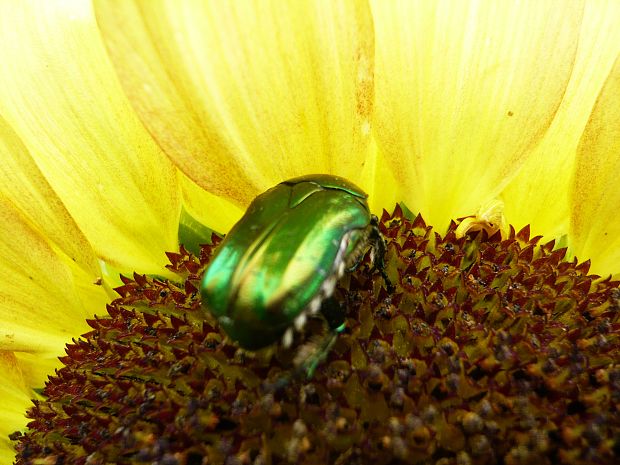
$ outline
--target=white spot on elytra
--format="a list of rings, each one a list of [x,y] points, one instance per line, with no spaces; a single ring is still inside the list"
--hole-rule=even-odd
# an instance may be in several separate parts
[[[293,339],[293,332],[292,328],[289,327],[285,332],[282,338],[282,344],[284,348],[288,348],[292,345]]]
[[[297,331],[301,331],[305,325],[307,319],[306,316],[305,312],[302,312],[294,321],[294,325]]]
[[[334,291],[336,283],[336,279],[332,275],[332,277],[326,280],[322,286],[325,296],[328,297],[332,295]]]
[[[315,314],[319,311],[321,304],[321,300],[318,296],[310,302],[309,306],[309,310],[311,314]]]
[[[345,264],[344,262],[340,262],[338,266],[338,275],[339,277],[343,275],[345,270]]]

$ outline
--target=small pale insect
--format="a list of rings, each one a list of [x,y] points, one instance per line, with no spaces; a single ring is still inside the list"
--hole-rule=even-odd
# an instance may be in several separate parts
[[[374,264],[389,285],[383,267],[385,243],[379,231],[377,218],[370,213],[365,194],[361,189],[343,178],[330,175],[310,175],[291,179],[281,183],[255,198],[242,218],[234,226],[219,246],[202,280],[201,295],[203,304],[218,321],[229,337],[245,349],[256,350],[272,344],[281,338],[285,346],[292,345],[294,329],[301,330],[309,317],[320,315],[326,301],[333,293],[337,282],[345,271],[354,269],[368,249],[372,247]],[[334,342],[336,334],[345,327],[341,324],[332,326],[323,340],[301,356],[300,366],[310,375]]]

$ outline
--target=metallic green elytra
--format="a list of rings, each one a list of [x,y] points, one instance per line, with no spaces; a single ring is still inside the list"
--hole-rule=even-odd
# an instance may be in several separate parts
[[[370,214],[365,192],[345,179],[330,175],[310,175],[292,179],[281,183],[255,198],[242,218],[234,226],[219,246],[202,280],[201,293],[203,304],[219,322],[229,337],[245,349],[256,350],[272,344],[282,337],[285,345],[292,343],[293,328],[302,329],[307,318],[318,313],[324,300],[332,295],[337,281],[345,271],[354,269],[369,247],[373,248],[375,267],[382,269],[385,245],[378,229],[376,216]]]

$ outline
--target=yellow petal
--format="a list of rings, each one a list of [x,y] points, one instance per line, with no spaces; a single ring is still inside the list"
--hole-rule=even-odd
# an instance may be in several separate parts
[[[0,351],[0,376],[2,380],[0,384],[0,417],[2,420],[0,423],[0,463],[5,464],[13,463],[15,453],[9,440],[8,435],[16,431],[24,430],[27,420],[25,416],[26,409],[33,404],[29,401],[35,395],[28,387],[23,377],[20,365],[14,354],[8,352]]]
[[[560,103],[567,84],[576,50],[582,6],[575,1],[560,8],[553,2],[498,2],[494,1],[390,2],[376,0],[371,3],[376,35],[375,128],[380,148],[390,163],[397,182],[405,188],[403,199],[410,209],[421,212],[427,221],[436,226],[447,226],[449,219],[475,213],[481,204],[491,201],[507,183],[549,125]]]
[[[28,218],[24,217],[12,202],[0,194],[0,275],[5,277],[0,282],[0,375],[3,381],[0,385],[0,437],[0,463],[10,463],[6,458],[13,454],[7,438],[8,434],[25,426],[24,412],[35,395],[31,388],[43,386],[46,376],[59,366],[58,356],[62,355],[64,346],[71,338],[87,331],[85,318],[100,310],[107,297],[101,287],[89,284],[98,291],[84,292],[72,271],[85,272],[82,268],[73,267],[66,263],[74,263],[69,258],[60,254],[55,246],[49,242]]]
[[[179,171],[178,175],[183,197],[183,205],[190,215],[202,224],[216,232],[223,234],[228,232],[232,227],[243,215],[244,211],[226,199],[218,197],[204,190],[197,185],[189,178]]]
[[[368,201],[371,211],[378,216],[381,216],[383,208],[391,213],[397,203],[402,200],[400,187],[397,183],[384,156],[377,147],[376,140],[372,137],[370,155],[368,158],[361,175],[358,184],[368,195]]]
[[[97,2],[97,17],[127,94],[145,124],[166,152],[189,177],[206,190],[244,206],[258,193],[287,177],[314,172],[331,172],[356,180],[360,178],[368,150],[372,104],[373,50],[372,23],[367,5],[362,2],[263,1],[255,2],[218,2],[178,1],[108,2]]]
[[[109,300],[105,290],[110,291],[108,286],[95,285],[102,275],[97,259],[91,246],[67,210],[40,171],[23,144],[6,122],[0,116],[0,158],[4,161],[0,166],[0,195],[7,199],[25,220],[44,237],[57,254],[57,258],[63,261],[73,275],[78,295],[83,307],[91,309],[92,314],[103,312],[105,303]],[[29,244],[23,242],[24,246],[18,253],[29,254]],[[13,241],[13,233],[8,231],[5,240]]]
[[[177,246],[177,222],[180,209],[180,199],[174,168],[145,130],[126,99],[102,43],[91,6],[87,2],[68,1],[64,2],[0,3],[0,40],[3,65],[0,75],[0,112],[22,141],[41,171],[100,257],[121,269],[154,272],[162,270],[166,260],[164,252]]]
[[[6,198],[0,196],[0,276],[4,276],[0,283],[0,350],[17,351],[45,354],[61,354],[65,343],[89,329],[84,320],[101,309],[85,308],[77,289],[75,280],[71,270],[38,230],[34,229]]]
[[[620,55],[614,65],[597,100],[578,147],[574,181],[571,194],[571,207],[569,245],[580,260],[592,259],[591,272],[604,275],[620,273],[620,217],[618,210],[620,203],[620,190],[617,183],[620,178]]]
[[[9,199],[24,216],[41,231],[43,235],[58,246],[68,257],[91,275],[91,281],[95,280],[99,272],[97,260],[90,245],[67,210],[40,171],[38,167],[17,135],[8,125],[5,120],[0,117],[0,157],[3,161],[0,165],[0,194]]]
[[[557,238],[567,233],[570,207],[569,196],[574,168],[575,152],[597,97],[620,51],[620,2],[588,2],[585,7],[577,54],[568,87],[551,127],[518,174],[502,194],[507,220],[518,229],[530,223],[534,233]]]
[[[32,389],[42,389],[49,376],[53,376],[56,369],[60,369],[63,365],[58,358],[66,355],[64,346],[62,351],[55,353],[14,352],[15,357],[21,368],[21,372],[26,386]]]

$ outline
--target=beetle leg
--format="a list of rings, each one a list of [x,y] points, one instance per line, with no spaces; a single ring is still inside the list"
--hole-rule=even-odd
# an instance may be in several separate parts
[[[346,313],[345,309],[338,300],[332,297],[324,300],[321,306],[321,313],[323,317],[323,323],[324,333],[314,336],[307,342],[298,349],[294,362],[298,374],[310,379],[321,362],[326,358],[337,339],[338,334],[342,332],[346,326],[345,321]]]
[[[345,323],[346,311],[338,300],[332,297],[324,300],[321,306],[321,313],[323,317],[327,323],[330,330],[334,330],[340,327]]]
[[[385,257],[387,250],[387,245],[379,229],[378,222],[378,217],[375,215],[371,215],[369,240],[373,244],[371,250],[371,258],[373,265],[373,270],[378,270],[386,284],[387,289],[390,293],[394,292],[395,288],[391,282],[385,270]]]
[[[371,256],[373,264],[377,269],[382,270],[385,266],[384,260],[387,248],[385,241],[379,229],[377,216],[372,215],[369,227],[370,227],[369,241],[373,244],[372,249]]]
[[[329,330],[325,335],[315,337],[299,349],[297,356],[295,358],[296,371],[301,375],[305,375],[306,379],[310,379],[321,362],[326,358],[337,339],[339,331],[335,330]]]
[[[345,270],[350,273],[356,270],[360,264],[367,250],[369,241],[370,232],[368,227],[363,230],[355,230],[348,233],[343,239],[341,246],[342,256],[344,261],[346,261]],[[346,259],[344,258],[345,252],[351,239],[358,243],[353,252],[352,250]],[[341,277],[343,273],[341,273],[337,278]],[[362,237],[355,237],[355,235],[359,235]]]

